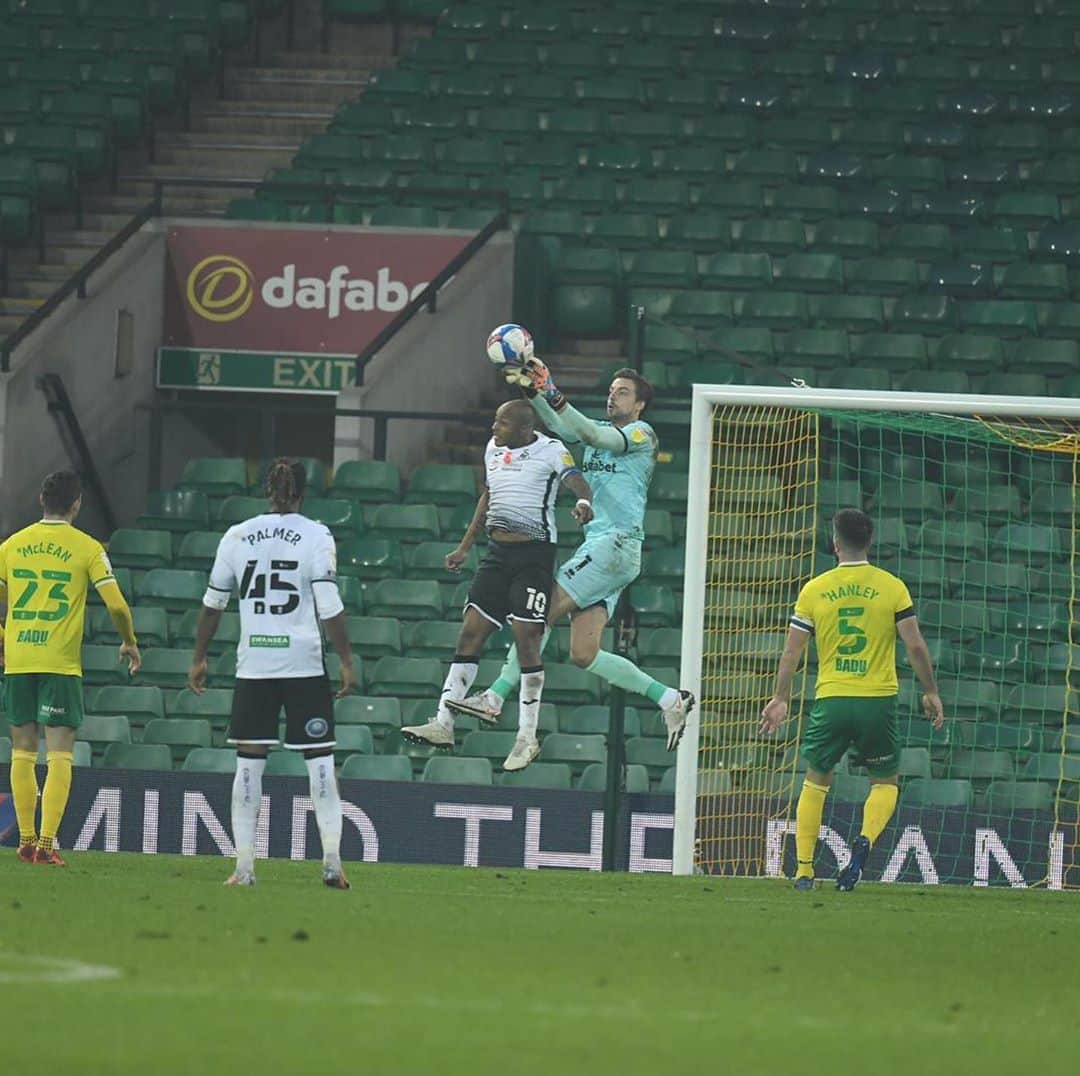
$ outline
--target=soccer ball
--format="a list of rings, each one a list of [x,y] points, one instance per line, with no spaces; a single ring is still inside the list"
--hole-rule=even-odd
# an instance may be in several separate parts
[[[532,336],[526,328],[518,324],[510,323],[499,326],[492,331],[487,339],[486,350],[489,360],[496,366],[523,366],[525,362],[533,356],[534,346]]]

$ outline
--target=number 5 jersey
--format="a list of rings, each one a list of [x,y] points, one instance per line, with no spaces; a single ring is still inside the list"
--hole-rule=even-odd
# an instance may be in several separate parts
[[[203,603],[211,608],[225,610],[234,590],[238,593],[241,630],[237,659],[237,677],[243,679],[298,678],[319,676],[324,673],[323,644],[319,621],[340,614],[344,609],[336,584],[336,550],[332,535],[325,526],[297,513],[260,515],[229,528],[219,545]]]
[[[116,582],[102,543],[62,520],[43,520],[24,528],[0,544],[0,581],[6,589],[0,595],[7,605],[4,645],[4,666],[7,673],[45,673],[80,676],[85,607],[88,584],[99,587]]]

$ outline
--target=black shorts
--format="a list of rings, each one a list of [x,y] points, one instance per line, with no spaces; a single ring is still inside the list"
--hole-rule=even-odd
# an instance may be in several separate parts
[[[500,627],[508,620],[538,623],[545,623],[555,571],[556,547],[553,543],[541,542],[502,543],[493,540],[488,543],[487,553],[480,564],[469,591],[467,602],[493,623]]]
[[[228,743],[279,744],[279,713],[284,707],[286,718],[286,730],[283,747],[302,750],[334,746],[336,742],[332,691],[326,674],[317,677],[266,679],[236,679],[228,737]]]

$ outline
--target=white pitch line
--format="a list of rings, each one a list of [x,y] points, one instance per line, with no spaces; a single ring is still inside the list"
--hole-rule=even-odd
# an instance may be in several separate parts
[[[90,964],[71,959],[27,954],[15,954],[8,951],[0,951],[0,985],[25,984],[63,984],[118,979],[122,974],[121,970],[112,966]]]

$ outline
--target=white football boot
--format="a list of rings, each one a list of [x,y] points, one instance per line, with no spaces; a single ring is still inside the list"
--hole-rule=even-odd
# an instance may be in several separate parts
[[[446,705],[449,710],[456,713],[476,718],[484,724],[493,725],[498,724],[503,704],[502,698],[497,694],[489,690],[485,690],[458,701],[446,699]]]
[[[694,695],[686,690],[680,690],[678,700],[670,707],[661,712],[668,732],[667,741],[667,751],[674,751],[677,747],[685,730],[687,716],[692,710],[696,703]]]
[[[441,748],[453,748],[455,744],[453,729],[448,729],[434,718],[423,725],[403,727],[400,729],[402,737],[411,742]]]
[[[540,754],[540,745],[535,738],[520,733],[515,740],[514,744],[503,764],[503,771],[508,772],[515,772],[523,770]]]

